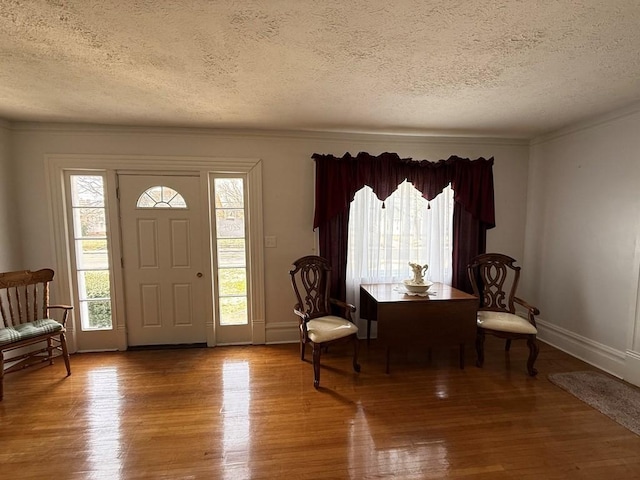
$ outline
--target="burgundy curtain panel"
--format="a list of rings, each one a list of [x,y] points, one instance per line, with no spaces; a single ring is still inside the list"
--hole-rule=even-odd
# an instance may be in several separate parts
[[[453,286],[470,293],[471,287],[466,274],[466,268],[471,259],[486,250],[486,230],[495,227],[495,212],[493,182],[493,158],[472,160],[455,156],[435,162],[425,160],[417,161],[410,158],[401,159],[396,153],[384,153],[375,157],[361,151],[355,158],[348,153],[341,157],[331,155],[313,154],[316,165],[316,189],[314,227],[319,233],[320,255],[328,259],[332,265],[331,292],[332,297],[344,300],[346,295],[346,274],[349,210],[356,192],[367,184],[381,201],[386,200],[404,180],[409,180],[425,199],[432,200],[451,182],[454,193],[453,248]]]

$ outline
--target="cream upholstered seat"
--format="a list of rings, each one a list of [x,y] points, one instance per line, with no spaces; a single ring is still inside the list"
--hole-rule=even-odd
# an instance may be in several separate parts
[[[489,334],[506,339],[505,351],[509,351],[512,339],[525,339],[529,348],[529,355],[527,363],[527,371],[532,377],[538,373],[534,366],[539,350],[536,341],[537,331],[535,317],[540,311],[515,295],[519,280],[521,267],[515,265],[515,259],[505,255],[496,253],[481,254],[474,258],[468,268],[468,272],[475,296],[479,297],[480,304],[477,320],[477,333],[476,346],[478,357],[478,366],[482,366],[484,362],[484,346],[485,334]],[[519,315],[515,310],[517,305],[525,317]]]
[[[307,335],[310,340],[315,343],[323,343],[342,338],[352,334],[357,334],[358,329],[356,325],[345,319],[337,316],[330,315],[313,319],[307,322]]]
[[[360,372],[360,366],[357,362],[358,346],[357,333],[358,329],[351,319],[351,313],[356,310],[354,306],[338,300],[330,298],[329,293],[331,268],[327,260],[318,256],[304,256],[293,263],[294,268],[290,270],[291,282],[297,301],[294,307],[294,312],[299,318],[301,359],[304,360],[306,343],[311,343],[313,351],[314,388],[319,388],[321,349],[334,342],[348,339],[352,341],[354,346],[353,367],[356,372]],[[341,311],[342,316],[337,315],[332,311],[332,307]]]
[[[495,330],[514,333],[525,334],[537,334],[537,328],[525,319],[517,315],[505,312],[483,311],[479,311],[478,314],[477,325],[485,329]]]

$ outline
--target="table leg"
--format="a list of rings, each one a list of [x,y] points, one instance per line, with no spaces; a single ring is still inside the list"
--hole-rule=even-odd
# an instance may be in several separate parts
[[[465,357],[465,347],[464,343],[461,343],[460,346],[460,354],[459,352],[460,357],[459,362],[460,360],[460,369],[464,369]]]

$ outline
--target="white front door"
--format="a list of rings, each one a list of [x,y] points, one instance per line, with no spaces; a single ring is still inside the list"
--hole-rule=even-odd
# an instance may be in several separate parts
[[[200,186],[200,178],[196,176],[119,174],[118,177],[122,243],[127,341],[129,346],[171,344],[207,343],[206,301],[211,301],[211,295],[207,293],[204,275],[207,269],[202,252],[202,226]]]

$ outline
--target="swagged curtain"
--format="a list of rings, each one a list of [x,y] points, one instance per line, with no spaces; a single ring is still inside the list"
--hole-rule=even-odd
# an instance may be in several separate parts
[[[331,296],[345,301],[346,295],[346,275],[349,213],[351,203],[356,192],[367,184],[381,201],[387,199],[403,181],[409,180],[427,201],[433,200],[450,182],[454,191],[452,275],[452,285],[456,288],[471,293],[471,286],[468,279],[466,269],[472,258],[486,251],[486,231],[495,227],[495,212],[493,182],[493,158],[472,160],[455,156],[436,162],[424,160],[416,161],[410,158],[401,159],[396,153],[385,153],[375,156],[362,152],[355,157],[347,153],[342,158],[316,153],[311,156],[316,161],[316,176],[314,229],[318,228],[320,255],[328,259],[332,265]]]

